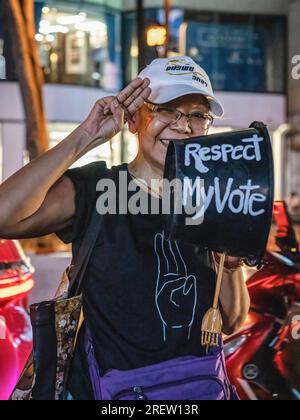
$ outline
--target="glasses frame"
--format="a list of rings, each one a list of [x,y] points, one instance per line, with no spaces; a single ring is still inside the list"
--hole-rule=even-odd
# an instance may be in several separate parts
[[[149,110],[150,110],[155,113],[156,112],[160,110],[158,109],[164,109],[177,112],[176,113],[176,119],[168,124],[168,125],[172,125],[178,122],[182,117],[186,117],[188,121],[190,128],[192,128],[191,125],[191,119],[194,113],[200,114],[204,119],[209,120],[209,124],[207,128],[202,130],[206,131],[212,126],[214,121],[214,117],[209,113],[204,113],[200,111],[197,111],[186,114],[175,108],[154,104],[150,102],[145,102],[145,104]]]

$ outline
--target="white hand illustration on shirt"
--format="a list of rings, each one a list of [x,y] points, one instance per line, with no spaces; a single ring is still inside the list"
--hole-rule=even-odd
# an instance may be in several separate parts
[[[154,246],[157,257],[158,267],[158,271],[156,291],[156,304],[163,326],[163,331],[164,341],[167,341],[167,329],[188,329],[188,339],[190,338],[191,328],[194,323],[197,300],[196,276],[192,275],[188,275],[186,265],[181,253],[177,242],[164,240],[164,232],[156,234]]]

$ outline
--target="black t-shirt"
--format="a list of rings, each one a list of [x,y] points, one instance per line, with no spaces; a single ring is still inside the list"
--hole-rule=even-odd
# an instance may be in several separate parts
[[[196,247],[177,241],[168,241],[165,237],[162,215],[140,214],[108,214],[104,216],[103,225],[90,261],[83,289],[83,304],[84,314],[93,338],[96,357],[103,372],[113,368],[125,370],[141,367],[184,355],[205,355],[205,351],[200,344],[200,331],[202,319],[205,313],[212,304],[215,282],[215,274],[210,252],[201,250]],[[73,226],[56,233],[66,243],[75,241],[83,235],[95,206],[99,194],[96,190],[99,174],[103,173],[104,162],[96,162],[80,168],[70,170],[66,173],[74,183],[76,194],[76,213]],[[92,399],[83,345],[84,327],[80,332],[71,373],[69,388],[75,399]],[[125,164],[117,168],[127,171],[129,183],[132,179]],[[143,192],[150,201],[150,194]],[[135,194],[128,192],[128,198]]]

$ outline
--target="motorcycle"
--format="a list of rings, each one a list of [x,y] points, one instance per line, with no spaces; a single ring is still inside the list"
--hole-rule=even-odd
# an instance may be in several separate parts
[[[273,252],[269,251],[265,253],[261,270],[245,269],[245,276],[251,300],[251,308],[246,321],[239,332],[225,340],[225,353],[228,372],[231,382],[235,385],[242,400],[300,400],[300,254],[295,232],[285,202],[274,202],[274,218],[277,228],[275,240],[279,251]]]
[[[6,400],[10,395],[24,367],[26,361],[32,349],[32,333],[30,319],[27,309],[28,305],[28,296],[34,285],[34,269],[18,241],[4,240],[0,240],[0,400]]]

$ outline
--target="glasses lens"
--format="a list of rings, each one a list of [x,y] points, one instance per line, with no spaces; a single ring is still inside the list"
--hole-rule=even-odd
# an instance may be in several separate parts
[[[212,123],[212,119],[201,113],[195,112],[190,115],[189,123],[193,131],[206,131],[210,127]],[[178,121],[182,115],[176,109],[159,107],[156,111],[157,119],[162,122],[166,124],[170,124],[174,123]]]
[[[210,126],[212,124],[212,120],[208,118],[201,114],[196,113],[191,115],[190,122],[191,128],[195,131],[207,130]]]
[[[160,121],[167,124],[172,124],[170,123],[176,122],[177,118],[177,114],[176,110],[174,110],[166,108],[159,108],[157,111],[157,117],[159,120]]]

